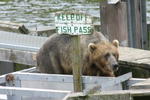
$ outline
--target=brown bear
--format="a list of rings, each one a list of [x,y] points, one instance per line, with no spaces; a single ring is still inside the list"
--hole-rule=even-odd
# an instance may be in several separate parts
[[[83,65],[81,66],[82,68],[82,74],[84,75],[97,76],[95,75],[102,76],[115,76],[114,73],[114,69],[115,71],[118,67],[118,60],[119,56],[118,49],[119,44],[117,40],[115,40],[111,43],[104,37],[102,33],[98,32],[93,32],[93,34],[91,35],[82,35],[80,36],[81,56]],[[43,73],[60,74],[72,74],[71,57],[71,51],[73,46],[71,43],[71,37],[73,37],[69,35],[65,35],[53,34],[53,35],[49,37],[47,41],[42,46],[37,54],[37,69],[38,71]]]

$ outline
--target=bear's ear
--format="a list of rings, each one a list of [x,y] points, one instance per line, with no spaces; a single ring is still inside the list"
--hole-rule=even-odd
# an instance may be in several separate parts
[[[113,42],[112,42],[114,46],[118,48],[119,46],[119,41],[117,40],[113,40]]]
[[[92,54],[93,52],[93,51],[97,49],[96,45],[93,43],[89,43],[88,48],[88,49]]]

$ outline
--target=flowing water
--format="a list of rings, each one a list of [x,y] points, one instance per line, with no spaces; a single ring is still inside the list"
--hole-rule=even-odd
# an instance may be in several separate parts
[[[54,18],[55,12],[62,11],[69,11],[78,10],[82,12],[87,13],[93,16],[97,20],[95,21],[99,21],[99,2],[96,2],[100,0],[0,0],[0,21],[9,21],[13,22],[22,23],[26,25],[24,26],[31,27],[50,26],[54,26]],[[147,8],[148,8],[147,12],[147,16],[148,22],[150,19],[150,2],[147,2]]]

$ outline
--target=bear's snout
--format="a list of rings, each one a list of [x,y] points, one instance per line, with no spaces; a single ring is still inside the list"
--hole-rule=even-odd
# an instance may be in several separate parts
[[[117,71],[119,68],[119,64],[113,64],[112,66],[114,71]]]

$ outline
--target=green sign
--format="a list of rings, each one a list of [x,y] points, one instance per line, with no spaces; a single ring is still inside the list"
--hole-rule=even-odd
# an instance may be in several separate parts
[[[57,31],[57,33],[62,34],[78,35],[87,34],[91,34],[93,29],[92,20],[91,16],[81,13],[57,13],[55,17],[55,24]]]

